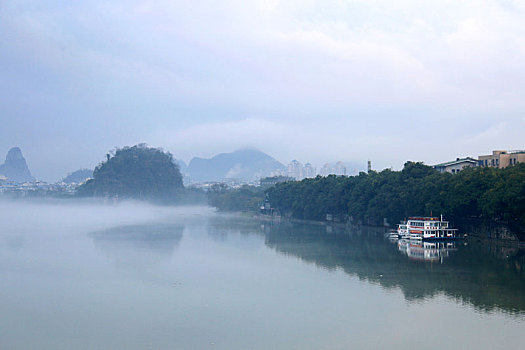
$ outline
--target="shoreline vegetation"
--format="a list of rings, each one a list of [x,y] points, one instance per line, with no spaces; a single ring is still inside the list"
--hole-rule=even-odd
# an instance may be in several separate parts
[[[401,171],[384,170],[380,172],[361,173],[355,176],[329,176],[282,183],[265,189],[246,186],[232,191],[220,186],[212,187],[208,194],[209,204],[221,211],[233,211],[258,212],[261,205],[266,203],[272,214],[287,219],[295,219],[325,222],[329,219],[334,222],[376,226],[394,225],[410,216],[436,216],[442,214],[460,229],[478,225],[486,226],[484,234],[487,238],[516,237],[521,241],[525,241],[525,163],[501,169],[493,168],[467,168],[457,174],[441,173],[431,167],[418,162],[407,162]],[[496,237],[490,232],[495,226],[500,232]]]

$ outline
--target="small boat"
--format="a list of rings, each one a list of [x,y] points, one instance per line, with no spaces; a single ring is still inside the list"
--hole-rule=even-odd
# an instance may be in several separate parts
[[[392,229],[385,235],[389,238],[398,238],[398,231],[394,229]]]
[[[394,241],[398,240],[399,236],[398,231],[395,229],[393,229],[388,232],[387,232],[385,236],[389,239],[389,240]]]
[[[457,229],[449,228],[449,222],[443,220],[443,216],[439,217],[411,217],[404,223],[398,225],[398,234],[400,238],[415,240],[442,240],[457,239]]]

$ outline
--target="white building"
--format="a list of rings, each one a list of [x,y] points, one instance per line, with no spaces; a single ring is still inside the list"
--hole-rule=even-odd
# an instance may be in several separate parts
[[[306,163],[304,166],[303,170],[303,174],[305,178],[314,178],[316,175],[316,168],[311,165],[313,164],[309,163]]]
[[[338,161],[335,166],[334,170],[334,174],[337,175],[346,175],[347,173],[347,169],[344,165],[343,162],[339,161]]]
[[[332,173],[332,169],[329,163],[327,163],[323,165],[323,166],[320,170],[319,174],[322,176],[327,176],[331,174]]]
[[[474,167],[478,166],[478,161],[469,157],[464,158],[457,158],[456,160],[438,164],[432,166],[436,169],[441,172],[448,172],[454,174],[459,172],[465,168],[470,167]]]
[[[292,161],[287,167],[287,172],[288,177],[291,177],[297,179],[295,180],[300,180],[304,178],[303,173],[303,164],[296,160],[292,160]]]
[[[347,175],[347,169],[342,161],[338,161],[335,165],[332,166],[332,165],[328,163],[324,164],[319,173],[321,176],[336,175],[340,176],[343,175]]]

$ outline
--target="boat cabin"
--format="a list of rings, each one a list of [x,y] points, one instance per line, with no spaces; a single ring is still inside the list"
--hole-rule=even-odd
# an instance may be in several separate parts
[[[405,224],[399,225],[398,230],[399,235],[403,238],[408,236],[411,239],[425,239],[429,240],[436,239],[447,239],[456,238],[456,229],[450,229],[448,221],[444,221],[442,217],[410,217]]]

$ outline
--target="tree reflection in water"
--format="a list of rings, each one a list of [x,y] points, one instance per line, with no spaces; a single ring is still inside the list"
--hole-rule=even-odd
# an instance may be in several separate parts
[[[132,225],[120,226],[100,231],[89,233],[96,247],[112,258],[120,265],[125,265],[142,266],[156,263],[160,261],[169,259],[180,242],[183,235],[184,226],[179,224],[142,224],[140,225]]]
[[[416,302],[442,294],[463,303],[469,303],[479,310],[490,311],[496,309],[507,313],[521,316],[525,315],[525,251],[517,246],[507,247],[491,243],[476,242],[434,243],[410,247],[394,244],[383,238],[382,230],[363,227],[352,230],[334,228],[328,231],[326,226],[284,223],[254,222],[248,225],[247,220],[241,220],[242,224],[233,224],[230,220],[209,223],[221,227],[221,232],[228,232],[227,226],[239,232],[247,234],[264,234],[265,244],[279,253],[294,257],[328,270],[340,269],[349,275],[371,283],[379,285],[386,289],[400,288],[408,302]]]

